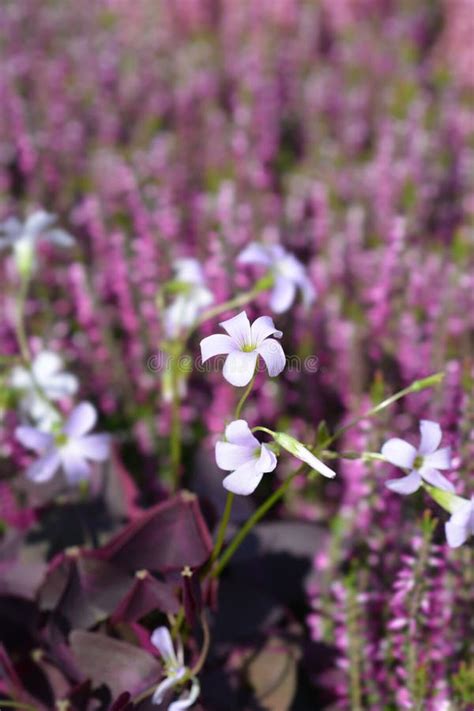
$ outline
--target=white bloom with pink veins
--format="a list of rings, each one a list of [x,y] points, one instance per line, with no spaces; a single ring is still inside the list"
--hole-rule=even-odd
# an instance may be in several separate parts
[[[402,468],[409,470],[408,476],[387,481],[386,486],[393,491],[402,494],[410,494],[418,490],[424,481],[433,486],[453,493],[454,489],[452,484],[439,470],[445,470],[451,468],[451,447],[438,448],[442,438],[442,432],[438,423],[426,420],[420,420],[420,431],[421,437],[418,449],[409,443],[399,438],[392,438],[383,445],[381,452],[387,461]]]
[[[260,443],[250,430],[246,421],[241,419],[232,422],[226,427],[225,434],[226,440],[217,442],[215,450],[216,462],[219,468],[233,472],[224,478],[223,485],[230,492],[240,495],[250,495],[257,487],[265,473],[273,471],[276,467],[277,463],[276,455],[264,444]]]
[[[88,402],[81,402],[71,413],[60,431],[56,434],[50,434],[29,426],[18,426],[15,431],[15,436],[25,447],[34,451],[41,457],[31,465],[26,472],[28,478],[37,483],[42,483],[50,480],[62,466],[69,484],[74,485],[84,479],[90,478],[91,470],[90,461],[102,462],[108,458],[110,447],[110,437],[106,434],[88,434],[96,424],[97,413],[94,407]]]
[[[245,264],[257,264],[267,267],[274,278],[274,284],[270,299],[270,306],[275,313],[282,313],[288,310],[295,300],[298,288],[302,295],[303,302],[307,307],[316,299],[316,291],[309,278],[303,264],[292,254],[288,252],[280,245],[272,245],[266,246],[256,243],[251,243],[241,253],[238,258],[238,262]]]
[[[236,316],[220,323],[228,335],[220,334],[211,335],[203,339],[200,344],[203,363],[214,356],[223,354],[227,355],[223,370],[223,375],[228,382],[237,387],[247,385],[254,375],[259,355],[263,359],[271,377],[275,377],[283,371],[286,361],[284,350],[274,338],[281,338],[282,332],[276,329],[270,316],[262,316],[256,319],[251,326],[245,311]]]
[[[470,500],[455,496],[453,503],[452,514],[450,519],[445,525],[446,538],[449,545],[454,548],[461,546],[471,535],[474,535],[474,494]]]

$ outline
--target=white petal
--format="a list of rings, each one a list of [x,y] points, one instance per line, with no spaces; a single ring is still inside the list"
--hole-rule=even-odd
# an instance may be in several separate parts
[[[212,304],[214,300],[214,296],[212,292],[206,288],[200,287],[193,290],[192,297],[195,301],[197,307],[199,311],[203,309]]]
[[[177,665],[178,663],[172,639],[168,627],[162,626],[155,629],[152,634],[150,640],[151,642],[158,650],[165,663],[172,665]]]
[[[275,441],[282,447],[296,457],[310,466],[316,471],[329,478],[334,478],[336,473],[316,457],[313,453],[294,437],[283,432],[274,432],[273,435]]]
[[[250,323],[245,311],[239,312],[239,314],[232,318],[222,322],[218,325],[222,326],[232,339],[238,348],[241,348],[252,345]]]
[[[421,436],[419,450],[419,454],[426,455],[434,452],[440,444],[442,436],[442,432],[439,424],[435,422],[427,420],[420,420],[420,432]]]
[[[77,378],[71,374],[67,373],[59,373],[54,376],[45,384],[44,388],[50,399],[58,400],[76,393],[79,385]]]
[[[286,357],[282,347],[275,339],[266,339],[257,349],[258,354],[262,357],[268,370],[269,375],[272,377],[279,375],[284,369],[286,364]]]
[[[201,265],[196,259],[190,258],[184,258],[182,259],[178,259],[174,264],[175,273],[177,281],[200,286],[204,284],[204,277]]]
[[[423,457],[423,465],[428,467],[442,470],[451,468],[451,447],[445,447]]]
[[[63,365],[63,361],[59,355],[51,351],[43,351],[36,356],[33,362],[32,367],[33,373],[36,379],[41,383],[45,382],[53,375],[59,372]]]
[[[35,428],[28,426],[18,426],[15,430],[15,438],[25,447],[41,454],[54,444],[54,441],[52,436]]]
[[[308,277],[305,275],[303,279],[300,284],[303,302],[306,307],[310,306],[315,300],[318,293]]]
[[[63,247],[72,247],[76,241],[74,237],[63,229],[56,228],[56,229],[49,230],[46,236],[47,241],[56,246]]]
[[[200,342],[202,364],[212,357],[223,354],[228,354],[236,350],[237,348],[234,342],[230,336],[222,334],[217,334],[206,337]]]
[[[64,447],[60,454],[62,465],[67,479],[70,485],[74,485],[81,481],[90,477],[91,471],[91,467],[82,455],[82,454],[77,451],[75,447]]]
[[[226,490],[238,495],[250,495],[256,488],[260,482],[263,476],[263,472],[257,470],[256,465],[256,460],[254,459],[250,462],[244,464],[231,474],[224,478],[223,485]]]
[[[237,259],[238,263],[255,264],[261,264],[268,267],[273,261],[269,252],[265,247],[257,243],[251,243],[240,253]]]
[[[17,389],[28,389],[33,388],[31,373],[25,368],[21,366],[15,366],[11,372],[10,378],[10,382],[13,387]]]
[[[255,453],[255,447],[240,446],[240,445],[220,441],[216,443],[215,452],[216,463],[219,468],[228,471],[233,471],[247,462],[255,460],[254,451]]]
[[[455,490],[453,484],[437,470],[426,466],[423,466],[419,471],[420,474],[425,481],[434,486],[440,489],[454,493]]]
[[[255,320],[251,326],[251,335],[252,343],[257,347],[267,338],[272,335],[277,338],[282,338],[283,332],[276,329],[272,318],[268,316],[261,316]]]
[[[418,490],[421,484],[421,477],[418,471],[413,471],[407,476],[405,476],[398,479],[388,480],[384,485],[391,490],[399,494],[408,495]]]
[[[59,452],[55,449],[50,451],[37,461],[32,464],[27,470],[26,474],[28,479],[37,483],[42,483],[51,479],[57,471],[61,462]]]
[[[399,467],[411,469],[417,455],[417,450],[412,445],[401,439],[397,438],[392,438],[384,444],[381,450],[382,455],[391,463]]]
[[[111,440],[109,435],[105,434],[94,434],[79,438],[76,442],[76,447],[85,458],[95,461],[104,461],[108,459],[110,452],[110,444]]]
[[[87,402],[82,402],[71,412],[64,427],[64,433],[73,438],[77,438],[82,436],[91,430],[95,425],[97,418],[97,412],[91,403]]]
[[[260,456],[256,464],[257,468],[261,471],[265,473],[273,471],[277,465],[277,458],[274,452],[267,447],[263,443],[261,446]]]
[[[229,383],[237,387],[242,387],[248,384],[254,375],[257,359],[257,351],[248,352],[234,351],[228,355],[223,368],[223,376]]]
[[[193,677],[191,688],[189,693],[187,696],[183,697],[178,700],[171,703],[167,711],[183,711],[193,705],[197,699],[199,695],[200,691],[200,685],[198,679],[195,677]]]
[[[469,535],[469,530],[468,526],[460,526],[455,523],[451,520],[445,523],[445,531],[448,544],[451,547],[456,548],[462,545],[467,539]]]
[[[11,244],[12,240],[18,237],[22,230],[22,224],[18,218],[14,217],[10,217],[3,221],[0,225],[0,232],[6,235],[8,244]]]
[[[296,287],[294,281],[282,276],[277,276],[270,298],[270,308],[276,313],[282,313],[288,310],[291,306],[295,299],[296,293]]]
[[[468,500],[463,500],[461,504],[457,504],[453,512],[450,520],[455,524],[459,526],[468,526],[470,521],[471,516],[474,509],[474,505]]]
[[[27,219],[24,226],[24,230],[27,234],[35,237],[55,223],[56,219],[56,215],[47,212],[43,210],[38,210],[30,216]]]
[[[238,419],[228,424],[225,430],[226,441],[243,446],[256,448],[260,446],[260,443],[251,431],[246,421],[242,419]]]
[[[179,680],[178,676],[171,676],[165,678],[157,687],[153,695],[151,700],[153,704],[161,704],[163,701],[167,692],[175,686],[176,686]]]

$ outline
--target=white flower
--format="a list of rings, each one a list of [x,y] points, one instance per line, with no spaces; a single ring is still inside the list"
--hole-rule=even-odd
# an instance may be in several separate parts
[[[52,227],[57,219],[56,215],[42,210],[38,210],[28,217],[24,223],[13,217],[7,219],[0,226],[0,250],[11,247],[13,251],[18,270],[24,274],[29,274],[36,266],[36,249],[38,241],[42,239],[60,247],[71,247],[75,241],[71,235],[62,229]]]
[[[239,263],[260,264],[268,268],[274,278],[274,285],[270,299],[270,306],[275,313],[282,313],[290,308],[295,299],[297,289],[300,289],[304,303],[307,307],[313,302],[316,296],[316,291],[308,277],[304,266],[294,255],[288,252],[280,245],[263,246],[257,243],[251,243],[241,253],[238,258]]]
[[[89,461],[104,461],[109,457],[110,439],[107,434],[87,434],[94,428],[97,418],[97,413],[94,407],[88,402],[83,402],[76,406],[67,419],[60,432],[55,435],[47,433],[29,426],[18,426],[15,431],[15,436],[23,445],[39,454],[40,458],[29,467],[26,474],[29,479],[37,483],[45,482],[51,479],[61,466],[64,470],[67,480],[71,485],[88,478],[91,472]]]
[[[194,325],[200,313],[213,302],[214,298],[212,293],[206,286],[201,266],[197,260],[189,258],[176,261],[174,266],[175,272],[175,280],[180,291],[169,307],[165,310],[164,319],[165,332],[168,338],[175,338],[185,329]]]
[[[66,397],[74,395],[78,388],[78,381],[73,375],[63,371],[63,361],[56,353],[49,351],[44,351],[36,355],[31,365],[31,371],[22,366],[13,367],[10,378],[10,383],[13,388],[21,392],[20,406],[23,413],[29,416],[41,430],[50,431],[53,425],[59,421],[59,416],[55,409],[48,401],[59,401]]]
[[[228,491],[241,495],[249,495],[255,490],[265,473],[273,471],[277,464],[277,457],[266,445],[259,442],[250,430],[246,420],[237,420],[230,423],[226,428],[225,433],[226,441],[218,441],[215,448],[216,462],[220,469],[233,472],[223,479],[223,485]]]
[[[281,338],[282,332],[276,329],[272,319],[268,316],[262,316],[256,319],[251,326],[245,311],[236,316],[219,324],[224,328],[228,335],[218,334],[204,338],[200,344],[203,363],[213,356],[224,354],[228,354],[223,369],[223,374],[227,381],[235,386],[243,386],[248,385],[254,374],[259,354],[263,359],[271,377],[276,376],[283,371],[286,361],[284,352],[280,344],[269,336]]]
[[[445,525],[446,538],[449,545],[454,548],[461,546],[467,540],[470,535],[474,535],[474,494],[470,500],[459,497],[454,497],[452,505],[452,514],[450,519]]]
[[[165,626],[155,629],[151,636],[151,642],[159,651],[164,663],[166,677],[157,687],[153,695],[152,700],[152,704],[161,704],[163,701],[167,692],[180,684],[184,677],[189,673],[187,668],[184,664],[184,659],[182,646],[180,644],[176,654],[169,631]],[[198,697],[200,692],[199,680],[195,677],[191,677],[191,687],[188,694],[173,702],[168,707],[168,711],[181,711],[188,708],[194,704]]]
[[[452,492],[454,488],[450,481],[440,473],[438,469],[449,469],[451,465],[451,453],[450,446],[437,450],[442,438],[442,433],[439,424],[426,420],[420,420],[420,427],[421,438],[418,449],[404,440],[397,438],[390,439],[383,445],[381,453],[389,462],[397,466],[410,470],[409,476],[387,481],[386,486],[393,491],[402,494],[410,494],[416,491],[421,485],[423,480],[437,488]]]

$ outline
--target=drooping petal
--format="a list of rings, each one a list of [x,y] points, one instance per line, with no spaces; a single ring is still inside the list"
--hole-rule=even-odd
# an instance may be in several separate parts
[[[459,525],[453,522],[452,517],[445,525],[446,538],[449,546],[455,549],[465,543],[469,536],[469,527],[466,525]]]
[[[251,326],[251,334],[252,344],[258,347],[265,339],[272,335],[276,338],[282,338],[283,332],[276,329],[272,318],[268,316],[261,316],[255,320]]]
[[[216,335],[211,335],[203,339],[200,344],[202,364],[212,357],[223,354],[229,354],[237,349],[237,347],[233,340],[230,336],[222,334],[214,334]]]
[[[64,447],[60,454],[61,460],[65,475],[70,485],[74,485],[83,480],[88,479],[91,473],[91,467],[81,454],[77,451],[76,447]]]
[[[270,308],[276,313],[282,313],[288,310],[291,306],[295,299],[296,293],[296,284],[291,280],[282,276],[277,276],[275,282],[270,298]]]
[[[284,370],[286,363],[286,357],[282,347],[275,339],[266,339],[257,349],[258,354],[262,357],[266,365],[269,374],[272,378],[278,375]]]
[[[167,692],[178,684],[179,678],[173,675],[165,678],[157,687],[152,697],[152,704],[161,704],[163,701]]]
[[[329,478],[334,478],[337,474],[320,460],[306,447],[294,437],[284,432],[273,432],[273,438],[279,445],[296,457],[307,464],[316,471]]]
[[[44,210],[38,210],[28,217],[24,225],[24,232],[35,237],[45,230],[52,226],[56,220],[56,215],[55,215]]]
[[[235,420],[228,424],[225,430],[226,441],[246,447],[256,447],[260,446],[260,443],[251,431],[246,421],[242,419]]]
[[[263,246],[255,242],[248,245],[238,256],[237,261],[244,264],[260,264],[266,266],[270,266],[272,259],[267,249]]]
[[[384,444],[381,450],[382,455],[391,463],[399,467],[411,469],[417,455],[417,450],[412,445],[401,439],[397,438],[392,438]]]
[[[157,648],[166,664],[177,666],[178,663],[172,639],[168,627],[162,626],[155,629],[152,634],[150,640],[153,645]]]
[[[425,455],[435,452],[441,441],[442,433],[440,425],[435,422],[427,420],[420,420],[420,432],[421,436],[420,440],[419,453]]]
[[[264,443],[261,446],[260,456],[255,466],[261,471],[265,473],[273,471],[277,465],[277,458],[274,452],[269,449]]]
[[[459,526],[469,526],[470,519],[474,510],[474,505],[468,500],[463,500],[462,503],[456,505],[451,517],[452,522]]]
[[[257,359],[257,351],[248,352],[238,351],[234,351],[228,355],[223,368],[223,376],[229,383],[237,387],[242,387],[248,384],[254,375]]]
[[[453,484],[443,475],[435,469],[425,466],[424,466],[418,471],[424,480],[433,486],[454,493],[455,490]]]
[[[49,434],[48,434],[30,426],[18,426],[15,430],[15,438],[25,447],[41,454],[45,452],[54,442],[53,437]]]
[[[425,456],[423,460],[423,465],[432,468],[445,470],[451,468],[451,447],[445,447]]]
[[[256,469],[256,459],[254,458],[253,460],[242,465],[235,471],[224,478],[223,485],[226,490],[238,495],[250,495],[256,488],[260,482],[263,476],[263,472]]]
[[[43,483],[53,478],[59,468],[61,462],[59,452],[55,449],[47,452],[45,455],[28,467],[26,474],[27,478],[36,483]]]
[[[76,441],[76,446],[84,457],[94,461],[104,461],[108,459],[110,452],[110,447],[111,439],[109,435],[105,434],[94,434],[83,437]]]
[[[421,475],[416,471],[412,471],[409,475],[396,479],[389,480],[385,482],[385,486],[392,491],[404,495],[408,495],[418,490],[421,484]]]
[[[194,676],[192,680],[191,688],[188,695],[181,698],[171,703],[167,711],[183,711],[193,705],[197,699],[200,693],[200,685],[198,679]]]
[[[245,311],[241,311],[238,315],[219,324],[228,334],[232,339],[238,348],[241,348],[252,345],[251,336],[251,329],[249,320]]]
[[[95,425],[97,418],[97,412],[91,403],[87,402],[82,402],[71,412],[64,427],[65,434],[72,438],[78,438],[90,431]]]
[[[254,451],[255,447],[250,448],[227,442],[220,441],[216,443],[215,454],[217,466],[221,469],[228,471],[233,471],[242,465],[250,461],[254,461]]]

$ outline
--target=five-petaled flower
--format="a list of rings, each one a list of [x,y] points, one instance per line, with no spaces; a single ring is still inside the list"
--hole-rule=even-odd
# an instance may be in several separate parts
[[[438,469],[449,469],[451,465],[451,452],[450,447],[438,448],[442,438],[442,433],[439,424],[426,420],[420,420],[420,427],[421,438],[418,449],[404,440],[397,438],[390,439],[382,446],[381,454],[391,463],[402,468],[410,470],[408,476],[387,481],[386,486],[393,491],[402,494],[410,494],[416,491],[421,485],[423,480],[434,486],[447,491],[454,491],[454,487],[449,480],[440,473]]]
[[[257,487],[265,473],[273,471],[277,464],[277,457],[266,445],[259,442],[250,430],[246,421],[241,419],[231,422],[226,428],[225,433],[226,441],[218,441],[215,448],[216,463],[221,469],[233,472],[224,478],[223,485],[230,492],[241,495],[250,495]]]
[[[188,694],[171,703],[168,707],[168,711],[181,711],[188,708],[194,704],[198,697],[200,692],[200,687],[198,679],[192,676],[190,672],[184,664],[184,657],[182,645],[178,644],[178,650],[176,653],[169,630],[165,626],[155,629],[151,636],[151,642],[159,651],[164,663],[166,677],[157,687],[153,695],[152,700],[152,704],[161,704],[163,701],[168,691],[186,681],[185,677],[191,680],[191,687]]]
[[[203,363],[213,356],[223,354],[227,355],[223,370],[223,374],[227,381],[235,386],[246,386],[252,378],[256,368],[258,356],[262,357],[271,377],[276,376],[284,370],[286,359],[282,346],[272,337],[281,338],[282,332],[276,329],[270,316],[262,316],[256,319],[251,325],[244,311],[220,324],[229,335],[219,334],[212,335],[203,339],[200,344]]]
[[[0,224],[0,250],[11,247],[14,255],[18,270],[24,274],[28,274],[36,267],[36,253],[37,243],[42,240],[61,247],[69,247],[73,245],[75,240],[70,234],[59,228],[53,227],[57,220],[56,215],[43,210],[38,210],[28,217],[24,223],[12,216]]]
[[[59,355],[50,351],[42,351],[33,359],[30,370],[20,365],[13,368],[10,378],[10,385],[21,394],[20,406],[23,413],[31,418],[41,430],[50,431],[53,425],[59,423],[60,416],[49,401],[58,401],[75,394],[78,388],[78,382],[75,376],[63,371],[63,362]]]
[[[270,306],[275,313],[282,313],[289,309],[295,300],[297,289],[300,289],[304,303],[307,307],[313,302],[316,296],[316,291],[308,277],[304,266],[294,255],[288,252],[280,245],[265,246],[257,243],[250,243],[237,258],[240,263],[259,264],[268,268],[274,279],[274,284],[270,299]]]
[[[184,330],[194,325],[200,313],[215,300],[212,293],[206,286],[201,266],[197,260],[190,258],[176,260],[174,267],[175,273],[174,283],[177,289],[177,294],[174,300],[165,311],[164,318],[165,333],[168,338],[176,338]]]
[[[88,434],[96,424],[97,413],[94,407],[88,402],[83,402],[74,408],[61,429],[57,434],[50,434],[29,426],[20,426],[16,428],[15,434],[18,440],[26,447],[33,450],[40,455],[39,459],[29,466],[26,473],[28,478],[37,483],[45,482],[51,479],[62,466],[69,484],[73,485],[90,476],[91,468],[89,461],[103,462],[109,457],[110,443],[109,434]]]
[[[450,546],[455,548],[460,546],[467,540],[470,535],[474,535],[474,494],[470,500],[459,497],[455,497],[452,507],[452,514],[449,521],[445,525],[445,529],[447,541]]]

